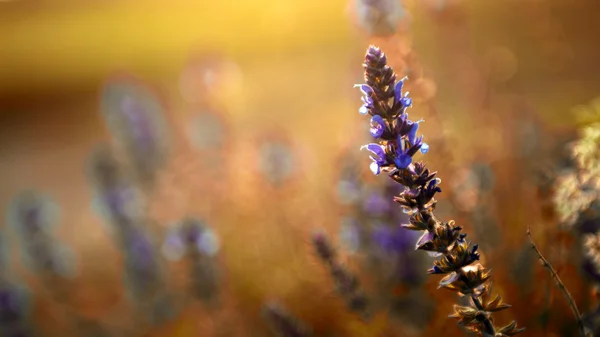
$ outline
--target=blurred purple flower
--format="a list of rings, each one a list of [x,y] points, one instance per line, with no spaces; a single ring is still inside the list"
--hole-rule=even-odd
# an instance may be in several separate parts
[[[0,281],[0,336],[30,336],[30,331],[26,328],[29,323],[29,299],[26,289],[19,285],[5,281]]]
[[[127,236],[125,248],[125,252],[127,255],[128,267],[145,274],[154,274],[158,267],[158,263],[154,248],[151,241],[149,239],[147,234],[141,231],[130,231]]]
[[[373,192],[366,197],[363,204],[363,209],[369,214],[374,216],[378,216],[384,214],[390,210],[393,202],[390,198],[387,198],[382,195],[382,193],[377,192]]]
[[[412,252],[414,249],[414,237],[413,233],[405,230],[399,226],[394,226],[382,225],[375,228],[372,235],[374,241],[378,247],[388,253],[397,253]]]
[[[355,0],[356,11],[357,15],[358,23],[369,34],[373,36],[380,36],[384,37],[389,36],[395,33],[399,24],[401,19],[405,16],[405,11],[401,2],[397,0]]]
[[[296,162],[295,164],[296,159],[291,147],[287,143],[276,141],[269,141],[260,145],[258,163],[259,169],[269,182],[275,185],[279,185],[289,178],[294,173]]]
[[[126,151],[133,168],[140,179],[144,182],[150,183],[154,181],[157,170],[164,167],[168,146],[166,127],[166,122],[163,115],[164,109],[154,93],[133,82],[123,81],[110,83],[103,89],[102,104],[102,110],[109,130],[118,144]]]

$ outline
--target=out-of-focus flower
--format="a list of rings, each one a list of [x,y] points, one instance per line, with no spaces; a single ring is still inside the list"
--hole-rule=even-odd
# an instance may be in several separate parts
[[[279,141],[268,141],[261,144],[259,150],[259,170],[269,182],[275,185],[280,185],[293,174],[296,165],[294,155],[289,144]]]
[[[29,292],[22,286],[18,286],[14,283],[4,280],[0,280],[0,336],[4,337],[33,336],[30,326],[29,316],[30,310],[30,305]]]
[[[198,103],[213,99],[227,100],[240,91],[243,85],[244,75],[238,64],[231,60],[221,55],[214,53],[206,53],[194,57],[183,70],[181,74],[179,83],[181,94],[185,101],[189,103]]]
[[[369,35],[376,36],[389,36],[395,34],[401,21],[406,15],[405,9],[401,1],[402,0],[354,0],[354,4],[357,17],[358,23]]]
[[[339,177],[336,188],[336,198],[339,203],[343,205],[353,205],[361,201],[364,188],[363,183],[361,180],[361,173],[360,166],[356,156],[344,150],[340,158],[341,162],[339,172]]]
[[[89,173],[90,179],[95,190],[95,205],[108,222],[112,225],[110,229],[116,236],[122,240],[128,231],[132,230],[141,226],[145,220],[145,208],[143,196],[137,186],[130,180],[125,171],[116,158],[113,150],[105,146],[101,146],[96,149],[90,158],[89,168]]]
[[[597,234],[589,234],[584,237],[584,243],[583,245],[586,256],[592,262],[595,267],[597,272],[600,273],[600,234],[596,233]]]
[[[167,238],[163,247],[163,251],[167,257],[173,260],[178,260],[186,254],[199,254],[211,257],[215,256],[221,246],[218,238],[215,234],[212,229],[207,226],[202,220],[194,218],[187,218],[181,222]]]
[[[126,281],[137,300],[140,300],[143,296],[147,296],[149,292],[157,291],[155,289],[160,283],[160,274],[158,256],[147,233],[140,230],[133,230],[127,232],[123,248],[125,255],[126,277]]]
[[[152,183],[155,179],[156,172],[165,165],[169,145],[165,119],[163,115],[165,109],[163,105],[152,92],[133,82],[122,80],[108,83],[103,90],[101,109],[107,125],[117,145],[125,151],[127,158],[141,182]]]
[[[313,335],[311,329],[298,319],[294,317],[282,307],[275,303],[268,303],[263,306],[262,311],[263,316],[269,325],[273,334],[279,337],[309,337]]]
[[[337,252],[327,235],[322,232],[317,232],[312,235],[312,245],[317,256],[328,268],[331,276],[336,286],[338,293],[344,298],[349,309],[350,310],[359,314],[366,318],[370,317],[371,313],[369,307],[369,301],[361,289],[359,280],[356,275],[352,273],[344,266],[337,261]]]
[[[111,148],[102,146],[92,154],[89,166],[89,173],[95,192],[97,205],[103,212],[118,245],[124,256],[124,283],[137,311],[152,323],[159,323],[171,315],[171,307],[170,300],[165,291],[165,283],[162,262],[153,237],[148,228],[152,223],[145,210],[146,206],[141,191],[130,177],[127,170],[120,164]]]
[[[178,260],[184,257],[189,259],[191,272],[190,275],[190,287],[191,293],[199,299],[205,302],[212,302],[218,293],[218,286],[220,278],[218,267],[215,259],[220,245],[219,240],[215,233],[200,219],[189,217],[180,222],[167,237],[163,246],[163,252],[170,260]]]
[[[122,249],[125,256],[124,273],[124,283],[136,310],[151,324],[161,324],[166,320],[172,317],[174,310],[172,298],[166,291],[166,282],[162,262],[154,241],[150,234],[142,229],[131,229],[124,233],[122,244]]]
[[[361,242],[364,238],[361,237],[361,231],[360,227],[361,225],[357,219],[352,217],[346,217],[342,219],[339,237],[346,251],[353,253],[357,252],[361,246]]]
[[[0,283],[6,277],[8,277],[9,273],[9,250],[8,242],[6,239],[6,235],[4,231],[0,229]]]
[[[64,277],[72,276],[74,271],[74,259],[71,251],[56,239],[52,230],[56,225],[58,208],[48,197],[33,191],[26,191],[15,197],[9,211],[9,220],[19,235],[22,254],[25,264],[34,271],[39,273]]]
[[[572,155],[576,165],[575,169],[561,175],[556,180],[555,184],[554,205],[560,221],[564,224],[570,226],[576,223],[581,217],[583,213],[591,209],[594,202],[598,200],[600,192],[600,122],[583,128],[580,138],[576,141],[572,148]]]

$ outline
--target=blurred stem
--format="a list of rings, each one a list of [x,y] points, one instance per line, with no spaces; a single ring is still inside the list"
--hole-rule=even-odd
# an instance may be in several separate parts
[[[529,225],[527,228],[527,234],[532,247],[538,256],[541,261],[544,268],[548,269],[552,277],[556,282],[558,287],[562,291],[566,298],[574,314],[577,321],[581,336],[586,337],[591,337],[591,334],[586,334],[581,315],[579,310],[572,296],[558,275],[556,271],[550,263],[546,259],[542,254],[535,243],[533,239],[531,233]]]

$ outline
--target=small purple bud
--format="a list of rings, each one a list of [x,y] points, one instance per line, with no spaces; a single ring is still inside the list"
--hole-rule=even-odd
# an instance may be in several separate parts
[[[429,152],[429,145],[427,143],[423,143],[421,146],[420,151],[423,154],[425,154]]]
[[[412,161],[412,157],[406,154],[400,154],[399,156],[395,158],[394,162],[397,168],[400,169],[404,169],[408,167],[411,163]]]

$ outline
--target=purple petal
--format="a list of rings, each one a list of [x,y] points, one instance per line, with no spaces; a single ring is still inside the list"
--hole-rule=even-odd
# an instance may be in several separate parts
[[[397,168],[401,169],[405,169],[406,168],[410,165],[412,161],[412,157],[407,154],[400,154],[394,161],[395,164]]]
[[[372,117],[371,122],[370,134],[375,138],[377,138],[381,137],[384,132],[386,124],[385,125],[385,121],[380,115],[376,115]]]
[[[357,84],[354,86],[355,88],[358,87],[362,92],[362,93],[368,96],[372,95],[373,93],[373,89],[369,86],[365,84]]]
[[[385,152],[381,146],[381,145],[375,143],[371,143],[361,147],[361,150],[366,148],[369,151],[373,153],[376,157],[377,158],[372,158],[376,161],[379,162],[383,162],[386,156],[385,157]]]
[[[411,128],[407,135],[408,137],[408,139],[411,145],[415,145],[416,133],[419,127],[419,124],[417,123],[412,123]]]
[[[401,93],[405,78],[400,80],[395,84],[394,91],[394,98],[395,98],[394,102],[398,102],[402,97]]]
[[[420,151],[423,155],[424,154],[428,153],[429,149],[429,145],[427,143],[423,143],[421,146]]]
[[[416,244],[416,246],[417,248],[422,245],[429,241],[433,240],[434,236],[434,233],[432,232],[426,231],[419,239]]]

